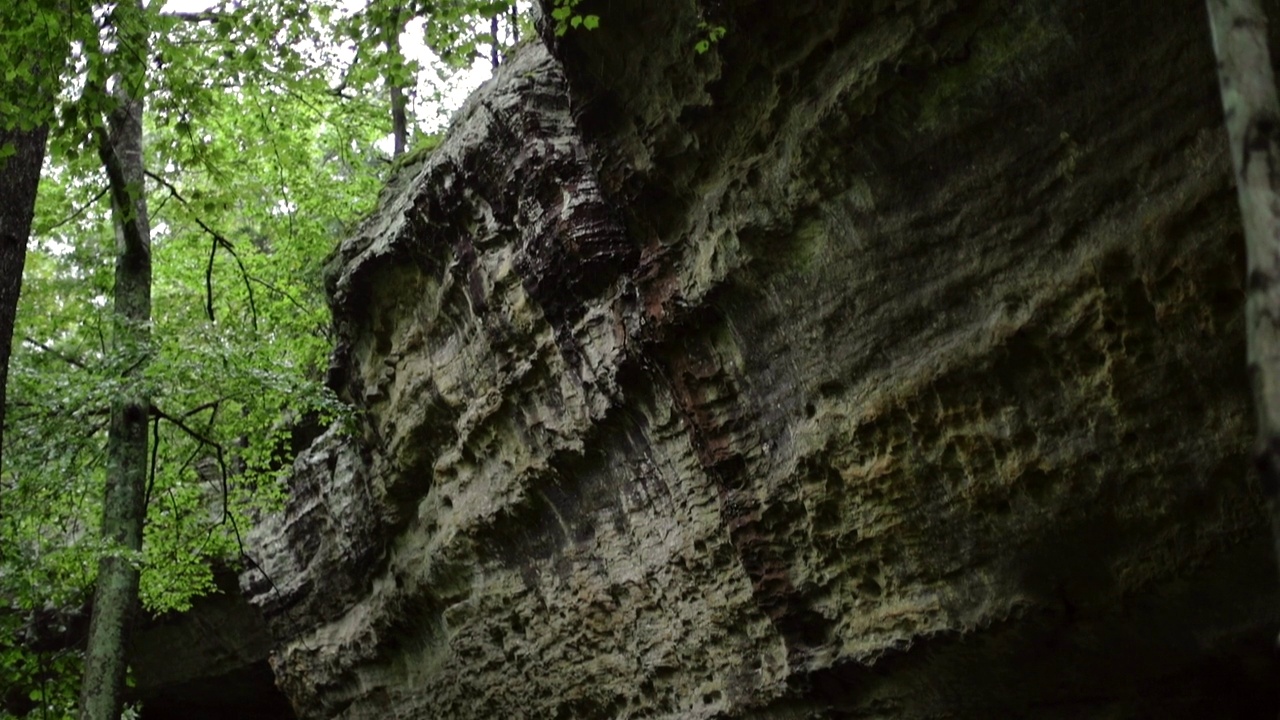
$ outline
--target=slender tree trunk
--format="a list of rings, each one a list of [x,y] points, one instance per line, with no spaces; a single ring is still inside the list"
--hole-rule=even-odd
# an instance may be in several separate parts
[[[130,48],[135,58],[117,82],[116,95],[119,105],[108,117],[108,132],[99,134],[99,152],[108,176],[117,241],[114,299],[115,352],[126,359],[121,393],[112,402],[108,439],[108,462],[102,533],[110,548],[100,561],[81,690],[81,720],[115,720],[120,716],[126,671],[126,652],[132,615],[137,604],[139,573],[135,560],[142,547],[147,467],[149,399],[140,381],[149,355],[151,300],[150,231],[145,192],[142,121],[147,33],[143,7],[138,0],[127,0],[117,6],[115,22],[123,46]]]
[[[407,101],[403,88],[393,85],[390,89],[390,95],[392,110],[393,131],[394,141],[393,157],[398,157],[406,151],[407,147]]]
[[[499,50],[499,17],[496,13],[491,19],[490,27],[491,31],[491,68],[496,71],[501,61]]]
[[[1218,66],[1221,92],[1247,247],[1247,288],[1246,311],[1247,359],[1257,423],[1254,459],[1266,498],[1276,553],[1280,560],[1280,111],[1267,42],[1267,20],[1258,0],[1206,0]]]
[[[401,7],[394,3],[390,8],[385,27],[385,45],[388,58],[389,71],[384,74],[389,90],[392,118],[393,140],[394,145],[393,158],[402,155],[407,149],[407,99],[402,80],[404,69],[404,60],[400,47],[399,37],[401,26]]]
[[[19,299],[26,251],[33,221],[36,198],[47,141],[48,124],[29,130],[0,130],[0,147],[12,146],[16,153],[0,161],[0,453],[3,447],[3,431],[8,369],[17,306]]]

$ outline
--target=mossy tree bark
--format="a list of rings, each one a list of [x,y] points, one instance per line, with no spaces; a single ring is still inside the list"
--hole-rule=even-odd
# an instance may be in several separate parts
[[[1247,247],[1247,297],[1246,302],[1247,358],[1257,424],[1254,460],[1266,495],[1276,553],[1280,560],[1280,111],[1267,41],[1267,18],[1258,0],[1207,0],[1227,129]]]
[[[125,681],[127,640],[131,617],[137,604],[139,581],[137,558],[142,546],[147,468],[149,398],[141,381],[149,353],[151,302],[150,229],[145,195],[142,122],[147,30],[143,6],[136,0],[118,4],[113,18],[122,46],[130,48],[132,59],[118,76],[114,93],[118,104],[109,114],[106,131],[98,134],[99,153],[107,173],[117,237],[114,299],[115,350],[124,377],[119,395],[112,402],[108,439],[108,465],[101,533],[109,548],[100,561],[81,690],[81,719],[86,720],[114,720],[120,716]]]

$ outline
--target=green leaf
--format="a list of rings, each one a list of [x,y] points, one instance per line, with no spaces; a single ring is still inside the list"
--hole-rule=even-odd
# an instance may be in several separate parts
[[[586,15],[583,20],[583,26],[588,30],[593,30],[599,27],[600,18],[596,15]]]
[[[118,393],[140,386],[173,417],[183,417],[228,449],[236,470],[227,478],[197,472],[209,449],[173,426],[161,422],[144,547],[128,559],[141,569],[141,603],[151,611],[188,607],[193,597],[213,590],[209,562],[236,556],[235,540],[220,511],[245,527],[253,514],[283,500],[279,472],[289,467],[287,417],[351,418],[320,382],[330,347],[321,266],[335,244],[375,203],[386,166],[377,145],[391,124],[386,80],[418,89],[423,95],[448,91],[458,72],[442,64],[419,69],[384,47],[385,37],[369,30],[368,15],[331,0],[276,3],[219,3],[216,22],[173,22],[149,12],[148,109],[145,122],[147,166],[165,179],[145,187],[154,224],[152,344],[114,344],[110,301],[114,280],[114,233],[99,160],[84,127],[111,109],[113,100],[84,88],[102,88],[117,70],[99,38],[101,17],[73,11],[27,18],[12,27],[30,28],[0,42],[0,80],[32,72],[27,36],[42,44],[57,22],[59,41],[76,42],[67,67],[81,98],[42,111],[62,121],[54,129],[27,262],[18,332],[49,349],[23,343],[14,350],[9,377],[4,491],[0,496],[0,656],[0,687],[28,688],[36,668],[48,668],[45,704],[50,717],[74,717],[75,685],[81,674],[77,655],[48,658],[6,644],[18,634],[9,620],[32,608],[80,606],[94,580],[98,558],[111,550],[97,539],[105,472],[102,460],[107,410]],[[469,53],[487,41],[492,16],[507,24],[510,2],[465,0],[432,17],[422,37],[445,60],[470,65]],[[35,118],[26,97],[0,92],[0,117]],[[577,2],[561,0],[554,10],[566,25]],[[151,360],[140,377],[121,378],[121,369]],[[576,26],[592,28],[598,18],[583,15]],[[33,0],[17,0],[16,7],[51,5]],[[237,254],[215,243],[215,230]],[[217,322],[208,320],[205,303],[211,302]],[[420,138],[432,127],[425,121],[415,131]],[[5,145],[0,159],[18,149]]]

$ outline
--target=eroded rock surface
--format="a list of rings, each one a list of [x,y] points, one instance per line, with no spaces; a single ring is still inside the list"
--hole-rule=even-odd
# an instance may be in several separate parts
[[[375,215],[338,252],[329,277],[339,337],[330,380],[363,414],[355,438],[331,431],[300,459],[290,508],[254,533],[261,569],[241,577],[278,636],[271,665],[301,718],[1275,717],[1273,641],[1279,607],[1258,489],[1244,476],[1250,428],[1244,375],[1240,238],[1201,0],[1035,2],[990,1],[599,3],[601,29],[524,46],[463,109],[443,145],[396,175]],[[729,30],[706,55],[693,52],[703,21]]]

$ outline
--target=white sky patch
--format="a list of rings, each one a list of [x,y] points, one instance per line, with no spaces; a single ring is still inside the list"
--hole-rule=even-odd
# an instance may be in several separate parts
[[[69,254],[76,248],[73,244],[60,239],[50,238],[41,238],[40,245],[50,254],[61,257]]]

